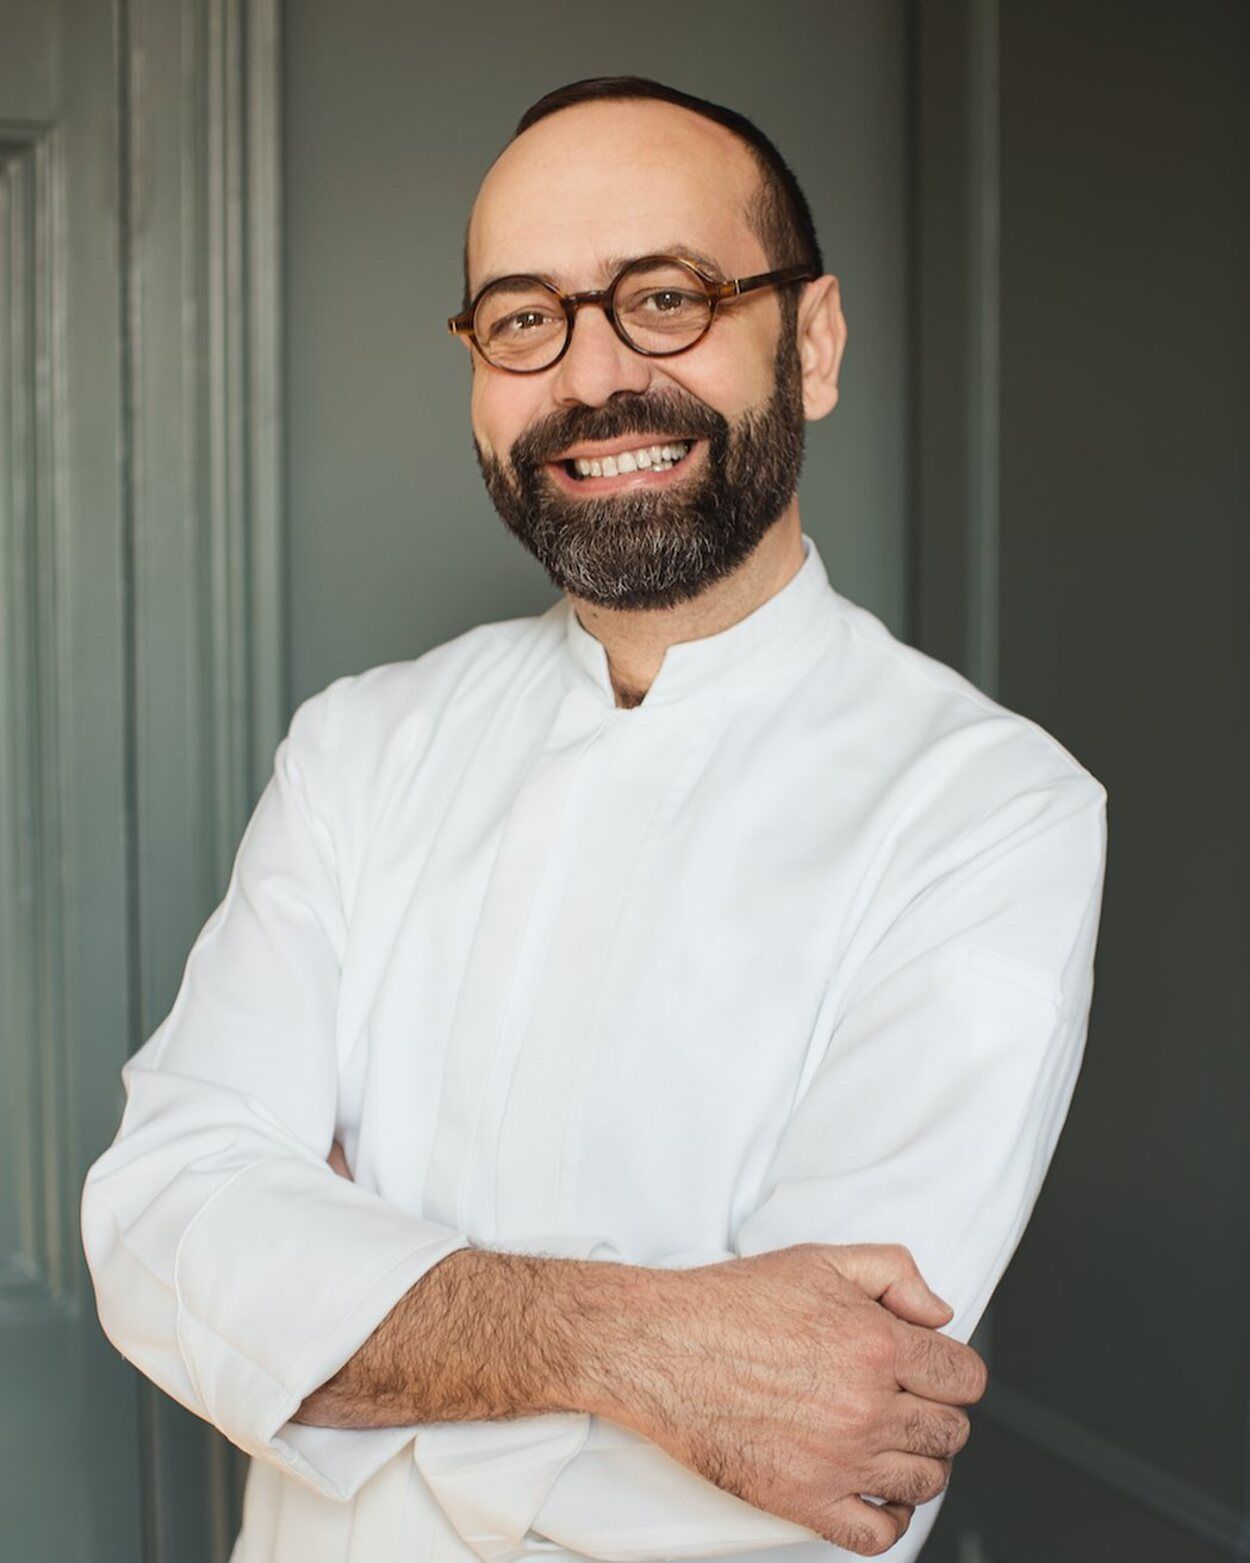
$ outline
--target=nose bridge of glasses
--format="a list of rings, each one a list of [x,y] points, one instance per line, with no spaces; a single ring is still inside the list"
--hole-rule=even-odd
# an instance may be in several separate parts
[[[562,296],[566,318],[566,335],[571,338],[580,312],[585,304],[600,307],[606,320],[617,336],[621,337],[621,327],[614,310],[614,283],[606,288],[583,290]]]
[[[574,311],[586,304],[600,304],[605,305],[610,298],[613,291],[611,286],[607,288],[587,290],[562,295],[564,302]]]
[[[575,325],[583,305],[592,305],[600,308],[608,325],[617,339],[632,349],[633,345],[623,330],[614,308],[615,282],[604,288],[585,290],[562,295],[566,318],[566,337],[571,348]]]

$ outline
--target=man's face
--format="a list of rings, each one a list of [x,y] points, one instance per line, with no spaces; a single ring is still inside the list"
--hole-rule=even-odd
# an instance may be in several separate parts
[[[555,585],[593,603],[624,608],[665,607],[693,596],[743,563],[794,495],[803,454],[804,414],[801,377],[793,330],[783,331],[778,292],[770,289],[746,295],[720,308],[708,334],[689,351],[667,358],[644,358],[619,340],[600,308],[581,309],[565,356],[548,370],[522,376],[489,366],[474,352],[472,418],[475,449],[488,490],[504,522],[544,566]],[[682,108],[656,102],[604,102],[563,110],[534,126],[505,149],[483,184],[473,213],[468,250],[471,294],[492,276],[535,273],[569,292],[605,286],[623,260],[659,252],[712,261],[727,278],[760,273],[773,266],[744,216],[758,177],[748,151],[728,131]],[[678,444],[689,449],[669,470],[642,467],[612,476],[576,477],[568,460]]]

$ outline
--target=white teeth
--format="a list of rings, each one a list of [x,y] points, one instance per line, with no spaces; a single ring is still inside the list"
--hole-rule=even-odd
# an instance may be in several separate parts
[[[620,452],[602,459],[576,458],[572,464],[581,477],[615,476],[640,470],[666,471],[686,454],[690,447],[690,442],[679,442],[675,444],[656,445]]]

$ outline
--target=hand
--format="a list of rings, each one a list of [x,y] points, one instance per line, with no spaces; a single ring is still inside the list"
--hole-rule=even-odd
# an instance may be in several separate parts
[[[340,1142],[335,1138],[328,1158],[328,1162],[335,1172],[353,1182],[352,1174],[348,1166],[343,1148]]]
[[[604,1415],[632,1427],[712,1482],[759,1508],[795,1522],[856,1553],[876,1556],[894,1544],[908,1528],[915,1504],[937,1497],[948,1484],[951,1460],[968,1438],[971,1423],[960,1406],[978,1401],[987,1386],[986,1367],[976,1351],[936,1331],[953,1316],[950,1308],[928,1289],[907,1249],[893,1245],[836,1246],[810,1243],[683,1271],[655,1272],[658,1310],[648,1310],[646,1327],[631,1334],[632,1365],[622,1402],[602,1405]]]

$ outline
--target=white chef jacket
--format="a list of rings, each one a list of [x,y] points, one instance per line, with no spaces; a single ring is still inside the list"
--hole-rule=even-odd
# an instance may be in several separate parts
[[[822,1563],[854,1555],[724,1492],[628,1429],[586,1412],[369,1429],[326,1429],[289,1420],[303,1399],[348,1360],[403,1294],[443,1257],[464,1246],[668,1267],[698,1265],[802,1243],[902,1242],[956,1314],[946,1333],[969,1338],[1022,1234],[1065,1117],[1084,1048],[1105,860],[1105,788],[1046,731],[891,634],[878,618],[834,590],[815,542],[804,534],[805,563],[780,592],[723,632],[671,646],[641,706],[616,707],[605,651],[563,597],[545,613],[480,625],[416,658],[341,677],[297,707],[239,847],[224,896],[193,943],[171,1012],[122,1069],[127,1101],[115,1140],[89,1170],[82,1196],[82,1236],[105,1334],[144,1374],[252,1456],[233,1563],[495,1563],[545,1552],[626,1562],[734,1553],[752,1563]],[[915,1558],[941,1499],[920,1507],[891,1558]],[[337,1135],[356,1179],[339,1178],[325,1161]]]

